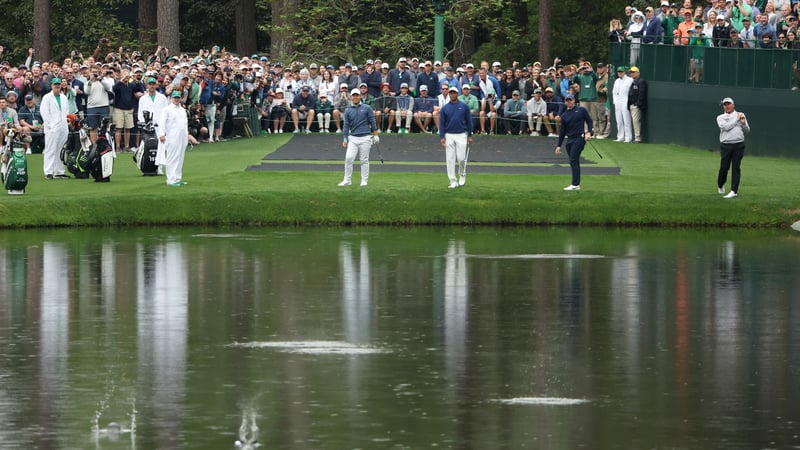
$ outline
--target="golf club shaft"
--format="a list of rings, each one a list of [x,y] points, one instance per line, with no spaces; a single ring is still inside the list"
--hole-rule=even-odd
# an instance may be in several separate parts
[[[465,176],[467,172],[467,165],[469,157],[470,149],[470,144],[468,143],[466,148],[466,152],[464,162],[463,170],[462,172],[462,176]]]
[[[380,160],[383,165],[384,163],[384,158],[383,158],[381,149],[379,144],[376,142],[374,144],[378,151]]]
[[[591,139],[588,141],[590,145],[594,150],[600,158],[601,159],[603,159],[603,157],[593,144]]]

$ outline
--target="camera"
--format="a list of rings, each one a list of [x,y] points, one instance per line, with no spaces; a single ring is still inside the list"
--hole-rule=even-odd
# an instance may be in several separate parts
[[[109,39],[107,38],[101,38],[100,42],[103,44],[109,44]]]

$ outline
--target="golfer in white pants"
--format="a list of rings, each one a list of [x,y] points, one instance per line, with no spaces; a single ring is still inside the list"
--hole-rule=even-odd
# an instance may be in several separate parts
[[[67,96],[61,92],[61,80],[58,76],[51,79],[52,90],[42,98],[40,109],[43,123],[45,138],[45,145],[43,151],[43,170],[46,179],[61,178],[70,178],[65,173],[65,166],[60,158],[60,153],[68,138],[68,130],[67,116],[69,106]]]
[[[634,79],[627,76],[625,67],[621,66],[616,69],[618,77],[614,82],[612,90],[612,96],[615,112],[617,132],[617,142],[632,142],[633,138],[632,119],[630,110],[628,108],[628,95]]]
[[[453,189],[466,184],[465,164],[467,144],[472,143],[472,116],[468,106],[464,103],[458,100],[459,89],[453,86],[448,89],[449,102],[440,109],[440,123],[439,132],[441,143],[446,152],[446,164],[447,174],[450,181],[448,188]],[[456,178],[456,166],[458,166],[460,177]]]
[[[365,104],[361,103],[361,92],[356,88],[351,90],[351,99],[352,105],[347,108],[344,113],[343,130],[343,141],[342,145],[346,150],[344,178],[337,186],[350,186],[352,176],[354,159],[358,156],[360,160],[361,180],[360,186],[364,187],[368,185],[369,171],[369,155],[372,143],[378,143],[379,139],[378,134],[379,130],[376,124],[375,116],[372,108]]]

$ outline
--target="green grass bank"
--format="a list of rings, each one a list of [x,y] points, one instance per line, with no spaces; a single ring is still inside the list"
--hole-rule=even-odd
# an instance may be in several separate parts
[[[368,187],[337,187],[343,172],[284,172],[244,171],[249,166],[259,164],[262,157],[290,139],[285,134],[197,146],[185,156],[184,178],[189,184],[179,188],[165,186],[164,177],[142,177],[128,153],[118,155],[111,183],[97,183],[87,180],[44,180],[41,155],[29,155],[30,182],[25,196],[0,195],[0,228],[103,226],[211,225],[242,226],[275,225],[540,225],[714,227],[769,227],[788,228],[800,218],[800,160],[745,156],[739,198],[724,200],[716,191],[716,177],[719,161],[718,153],[667,145],[641,145],[621,144],[606,140],[593,142],[605,158],[600,160],[590,146],[583,156],[602,165],[620,166],[622,176],[583,176],[581,192],[566,192],[561,189],[569,183],[568,164],[564,155],[564,175],[498,175],[470,174],[466,187],[448,190],[442,153],[441,173],[381,173],[377,154],[373,155],[373,169]],[[391,153],[384,150],[384,159],[391,165]],[[342,148],[331,148],[343,157]]]

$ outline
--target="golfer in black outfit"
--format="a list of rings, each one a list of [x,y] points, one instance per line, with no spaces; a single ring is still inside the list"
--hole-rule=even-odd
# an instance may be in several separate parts
[[[561,154],[561,146],[566,136],[567,140],[566,149],[568,155],[572,173],[572,183],[563,189],[567,191],[580,190],[580,156],[586,144],[593,134],[593,123],[589,113],[584,107],[576,106],[573,94],[567,94],[565,98],[566,108],[561,117],[561,127],[559,135],[558,143],[554,153]],[[584,132],[585,128],[589,130]]]

